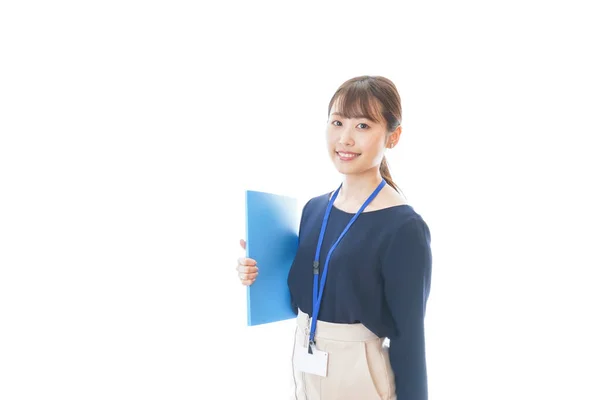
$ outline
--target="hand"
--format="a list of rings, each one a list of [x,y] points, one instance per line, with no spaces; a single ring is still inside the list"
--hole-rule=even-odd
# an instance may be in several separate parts
[[[257,264],[255,260],[250,258],[240,257],[238,261],[237,269],[239,278],[242,284],[246,286],[252,285],[256,279],[258,274],[258,267],[255,265]],[[241,239],[240,242],[242,249],[246,250],[246,244],[245,240]]]

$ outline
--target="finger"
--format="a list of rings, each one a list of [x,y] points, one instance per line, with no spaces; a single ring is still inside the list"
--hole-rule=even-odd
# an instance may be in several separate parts
[[[238,275],[240,279],[241,280],[256,279],[258,272],[239,272]]]
[[[246,248],[246,241],[244,239],[240,239],[240,246],[243,247],[241,248],[245,250]]]
[[[236,270],[240,272],[257,272],[259,269],[260,268],[256,265],[246,265],[238,263],[236,267]]]
[[[255,266],[250,266],[238,265],[236,269],[238,272],[243,273],[257,273],[259,270],[259,268]]]
[[[258,273],[247,273],[242,272],[238,273],[238,275],[241,281],[249,280],[255,280],[257,277]]]
[[[242,281],[242,284],[246,286],[248,286],[252,285],[255,281],[256,280],[246,280]]]
[[[258,270],[254,270],[250,269],[250,270],[243,269],[237,271],[239,276],[241,277],[243,275],[253,275],[255,276],[259,274],[259,272]]]
[[[248,266],[256,266],[257,263],[256,260],[250,258],[240,257],[242,258],[238,258],[238,263],[239,265]]]

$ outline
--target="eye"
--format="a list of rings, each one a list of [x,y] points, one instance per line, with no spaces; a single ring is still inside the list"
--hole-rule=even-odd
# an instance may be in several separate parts
[[[365,127],[363,128],[359,128],[362,129],[368,129],[369,127],[368,125],[364,123],[361,123],[357,125],[359,126],[363,125]]]
[[[331,123],[335,126],[341,126],[341,122],[337,120],[335,120]],[[335,124],[338,123],[339,123],[339,125]]]

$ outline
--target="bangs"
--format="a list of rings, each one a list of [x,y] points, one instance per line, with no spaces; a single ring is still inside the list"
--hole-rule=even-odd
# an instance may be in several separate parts
[[[361,85],[359,81],[343,90],[339,92],[333,103],[337,106],[337,111],[343,118],[367,118],[376,122],[385,123],[385,120],[381,113],[381,105],[377,98],[367,85]]]

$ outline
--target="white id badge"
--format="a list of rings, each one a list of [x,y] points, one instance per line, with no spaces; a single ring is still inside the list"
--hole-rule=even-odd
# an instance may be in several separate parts
[[[298,340],[294,353],[294,364],[296,369],[303,372],[325,377],[327,376],[328,358],[328,353],[317,349],[316,346],[312,346],[312,355],[308,351],[308,347],[304,347]]]

